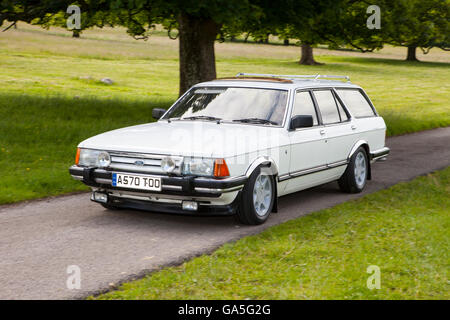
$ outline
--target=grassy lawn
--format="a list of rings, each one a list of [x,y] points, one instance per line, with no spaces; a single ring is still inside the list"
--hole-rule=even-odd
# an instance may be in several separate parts
[[[151,274],[143,279],[124,284],[119,290],[95,297],[101,299],[450,299],[449,262],[449,236],[450,218],[448,211],[450,204],[450,167],[442,171],[406,183],[402,183],[388,189],[270,228],[258,235],[244,238],[234,243],[226,244],[210,255],[201,256],[176,267],[171,267]],[[377,265],[380,269],[381,289],[367,289],[367,280],[370,275],[366,272],[369,265]]]
[[[87,189],[69,177],[67,169],[73,162],[76,145],[85,138],[115,128],[152,121],[151,109],[155,107],[167,107],[176,99],[178,91],[178,55],[177,42],[161,36],[158,32],[147,42],[134,40],[119,29],[91,30],[83,33],[81,39],[70,38],[70,33],[55,29],[48,31],[22,24],[18,28],[1,34],[0,41],[0,156],[0,204]],[[388,125],[388,134],[393,135],[450,125],[448,98],[450,91],[450,54],[436,50],[418,58],[430,60],[422,63],[407,63],[396,59],[404,55],[405,48],[387,48],[378,53],[367,55],[351,52],[317,50],[317,60],[326,63],[320,66],[301,66],[297,64],[300,48],[293,46],[283,46],[234,43],[217,43],[217,76],[229,76],[241,71],[290,74],[345,74],[364,87]],[[108,86],[99,81],[104,77],[113,78],[114,84]]]

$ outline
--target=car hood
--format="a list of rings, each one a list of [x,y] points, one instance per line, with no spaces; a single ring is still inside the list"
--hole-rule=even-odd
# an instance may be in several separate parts
[[[103,133],[83,141],[78,147],[111,151],[131,152],[188,156],[211,157],[229,157],[269,148],[280,146],[279,137],[280,133],[283,128],[279,128],[260,125],[255,125],[232,123],[218,123],[207,121],[158,121],[158,122],[123,128]]]

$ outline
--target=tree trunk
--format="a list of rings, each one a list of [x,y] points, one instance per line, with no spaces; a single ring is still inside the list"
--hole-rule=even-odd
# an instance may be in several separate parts
[[[192,86],[200,82],[212,80],[216,78],[216,73],[214,45],[220,26],[210,19],[199,19],[186,14],[181,14],[178,19],[179,27],[179,45],[180,83],[179,94],[181,95]]]
[[[288,46],[289,46],[289,39],[284,39],[283,44],[283,45]]]
[[[416,51],[417,47],[415,46],[408,46],[407,49],[407,56],[406,61],[418,61],[417,57],[416,56]]]
[[[79,38],[80,36],[80,31],[76,29],[74,29],[73,32],[72,37],[75,38]]]
[[[322,64],[317,62],[314,59],[313,52],[313,48],[308,44],[302,44],[301,49],[301,58],[299,62],[299,64],[306,65],[317,65]]]

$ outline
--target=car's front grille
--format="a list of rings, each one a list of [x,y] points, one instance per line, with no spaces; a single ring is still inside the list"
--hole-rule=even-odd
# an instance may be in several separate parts
[[[111,163],[109,167],[113,170],[129,172],[144,173],[164,174],[161,168],[161,160],[167,156],[163,155],[148,154],[132,153],[125,153],[111,152]],[[180,172],[183,159],[182,157],[170,156],[175,162],[176,166],[174,172]]]

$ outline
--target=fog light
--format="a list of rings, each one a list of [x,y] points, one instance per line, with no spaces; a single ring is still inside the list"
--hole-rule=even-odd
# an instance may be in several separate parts
[[[111,162],[110,156],[108,152],[103,152],[105,151],[101,152],[100,152],[98,156],[98,162],[99,166],[104,168],[109,166]]]
[[[183,201],[182,204],[182,208],[183,210],[196,211],[198,210],[198,203],[194,201]]]
[[[108,201],[108,195],[104,193],[97,192],[93,192],[92,195],[91,199],[94,201],[103,203],[107,203]]]

